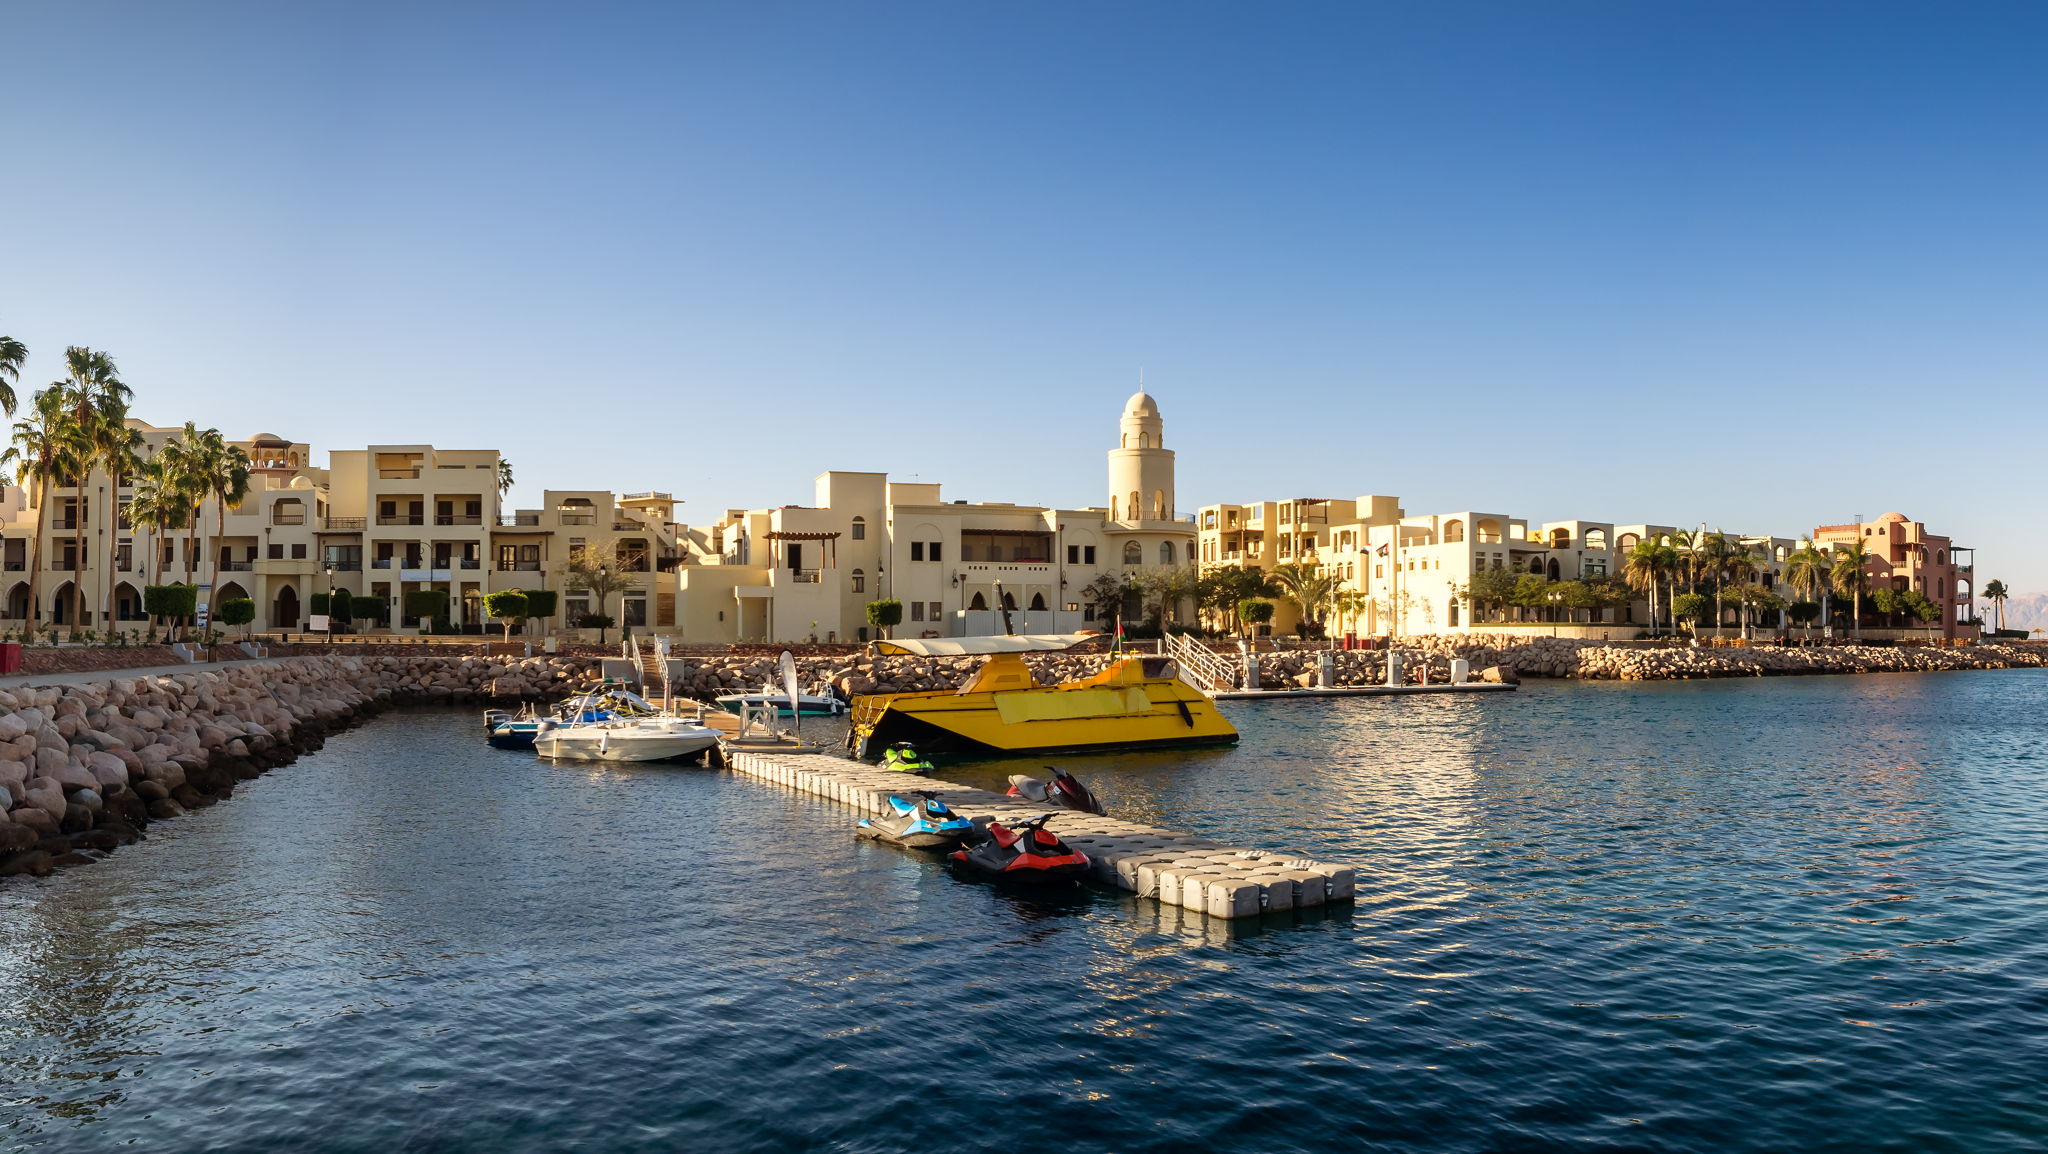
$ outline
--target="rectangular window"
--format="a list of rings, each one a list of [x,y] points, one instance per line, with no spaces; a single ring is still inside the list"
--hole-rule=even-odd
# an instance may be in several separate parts
[[[1080,554],[1080,546],[1072,545],[1067,546],[1067,564],[1079,564]]]
[[[864,521],[860,519],[856,519],[852,522],[851,529],[851,540],[864,540],[866,526]]]
[[[587,597],[565,598],[564,604],[566,616],[566,620],[573,624],[590,613],[590,602]]]
[[[929,559],[934,562],[938,562],[942,560],[941,549],[942,551],[942,543],[938,542],[932,542],[929,546]]]
[[[1080,611],[1081,607],[1079,603],[1068,602],[1064,607],[1066,612],[1076,612]]]
[[[852,578],[852,591],[856,593],[861,593],[865,591],[865,579],[864,575],[856,574]]]
[[[647,603],[644,597],[629,597],[624,600],[622,624],[629,627],[644,627],[647,622]]]
[[[931,602],[929,609],[929,620],[936,621],[942,620],[943,614],[942,603],[938,602]]]
[[[267,546],[267,553],[268,559],[284,559],[284,547],[282,543],[272,543]]]
[[[1096,619],[1096,613],[1095,608],[1092,604],[1083,609],[1083,617],[1084,621],[1091,622]]]
[[[1096,564],[1096,547],[1092,545],[1084,546],[1083,555],[1083,564],[1092,565]]]
[[[913,621],[924,621],[924,603],[914,601],[910,603],[910,619]]]
[[[924,560],[924,543],[920,541],[915,541],[910,543],[911,557],[911,561],[920,561]]]
[[[290,547],[290,555],[292,559],[303,559],[307,558],[307,545],[303,543],[293,543]]]

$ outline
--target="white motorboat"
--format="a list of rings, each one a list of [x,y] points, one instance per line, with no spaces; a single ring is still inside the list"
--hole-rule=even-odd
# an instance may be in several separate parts
[[[765,687],[758,692],[726,694],[715,698],[714,703],[729,712],[739,714],[744,709],[774,709],[780,716],[819,717],[837,716],[845,712],[846,705],[836,697],[819,694],[791,694],[773,687]],[[796,707],[792,711],[792,700]]]
[[[637,762],[679,759],[700,753],[718,743],[719,731],[683,717],[660,715],[576,723],[542,721],[533,743],[538,756],[566,760]]]

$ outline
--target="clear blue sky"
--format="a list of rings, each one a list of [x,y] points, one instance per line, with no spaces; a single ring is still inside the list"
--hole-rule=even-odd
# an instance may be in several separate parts
[[[8,6],[0,81],[0,327],[35,349],[24,386],[50,380],[65,343],[102,346],[119,357],[146,420],[278,433],[330,449],[398,439],[507,450],[529,503],[543,486],[674,489],[698,523],[725,506],[800,503],[826,467],[916,474],[963,498],[1100,504],[1117,409],[1143,368],[1180,456],[1180,503],[1396,492],[1412,512],[1477,507],[1541,519],[1645,520],[1783,534],[1896,508],[1979,548],[1980,576],[2048,590],[2048,539],[2031,528],[2045,488],[2037,443],[2048,411],[2048,4],[1729,3],[1213,4],[256,5],[17,3]]]

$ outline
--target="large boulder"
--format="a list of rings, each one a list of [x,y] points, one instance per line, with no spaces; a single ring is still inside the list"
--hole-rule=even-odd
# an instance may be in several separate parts
[[[99,785],[126,785],[130,779],[129,767],[123,759],[109,752],[94,752],[87,760],[87,768]]]
[[[61,820],[67,806],[62,785],[54,779],[43,777],[35,777],[26,784],[25,797],[28,806],[46,813],[54,820]]]

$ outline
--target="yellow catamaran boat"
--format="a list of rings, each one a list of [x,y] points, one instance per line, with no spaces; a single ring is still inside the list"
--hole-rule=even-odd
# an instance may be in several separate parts
[[[1209,698],[1179,678],[1171,658],[1134,656],[1115,659],[1104,671],[1086,679],[1047,685],[1037,683],[1021,654],[1064,649],[1096,635],[1086,634],[877,641],[877,650],[884,655],[937,656],[988,655],[988,661],[960,689],[857,696],[853,703],[850,742],[858,757],[870,757],[897,741],[912,741],[922,752],[994,751],[1020,753],[1103,751],[1159,746],[1232,743],[1238,740],[1237,730],[1219,714]]]

